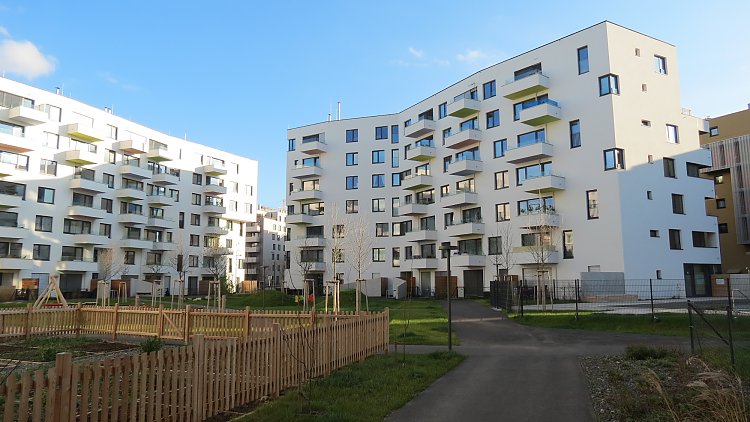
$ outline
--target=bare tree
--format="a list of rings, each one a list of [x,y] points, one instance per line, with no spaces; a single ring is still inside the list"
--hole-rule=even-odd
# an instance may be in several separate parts
[[[302,242],[291,255],[299,271],[300,276],[302,277],[303,293],[303,310],[306,311],[308,307],[307,303],[307,299],[309,295],[308,288],[308,280],[313,265],[313,261],[306,257],[304,253],[309,245],[309,240],[305,237]],[[290,279],[292,279],[290,270]]]
[[[326,243],[326,247],[330,252],[330,266],[332,275],[333,295],[333,312],[337,314],[340,310],[340,285],[342,281],[338,278],[337,264],[343,264],[345,256],[344,252],[346,248],[347,240],[348,224],[341,215],[339,209],[334,202],[329,207],[328,213],[331,230],[331,236]],[[328,293],[326,290],[326,304],[328,301]],[[356,300],[359,301],[359,295]]]
[[[556,248],[558,228],[556,224],[552,224],[551,220],[556,213],[554,207],[546,204],[542,201],[538,208],[529,211],[529,217],[530,221],[529,228],[532,232],[534,239],[533,244],[529,246],[528,250],[532,257],[535,263],[537,271],[536,283],[537,289],[536,300],[538,305],[541,304],[543,310],[546,310],[546,297],[547,281],[549,277],[549,270],[548,266],[552,255],[557,253]]]
[[[227,256],[228,252],[227,248],[215,246],[208,246],[203,248],[203,261],[204,267],[213,278],[216,281],[222,283],[222,291],[226,292],[227,288],[224,285],[226,281],[228,261]]]
[[[499,222],[496,227],[495,234],[497,239],[489,252],[490,252],[490,261],[495,266],[496,272],[496,280],[500,280],[500,270],[505,269],[507,274],[515,264],[516,257],[512,249],[512,241],[514,234],[510,222]]]
[[[164,257],[161,253],[152,251],[151,253],[147,255],[147,259],[145,267],[145,273],[152,276],[151,286],[152,284],[151,305],[153,307],[157,305],[157,296],[160,303],[163,295],[163,287],[162,283],[164,274],[168,268],[164,259]]]
[[[356,311],[360,313],[361,307],[361,289],[362,275],[367,269],[372,261],[372,254],[373,236],[369,229],[368,221],[361,216],[350,223],[350,227],[348,231],[348,248],[350,255],[348,262],[352,269],[357,274],[356,287],[357,292],[356,297]],[[369,298],[366,291],[365,297],[366,303],[366,308],[369,312]],[[365,282],[365,289],[367,289],[366,280]]]
[[[173,270],[177,274],[178,280],[177,285],[178,283],[178,307],[182,307],[185,294],[185,284],[187,275],[190,271],[188,256],[189,251],[181,240],[183,239],[178,239],[175,251],[169,252],[163,260],[167,266]]]
[[[124,260],[124,255],[119,247],[107,248],[99,249],[98,255],[99,277],[102,283],[103,291],[97,290],[97,300],[101,297],[103,306],[107,305],[109,300],[111,281],[118,275],[123,275],[128,272],[128,268]]]

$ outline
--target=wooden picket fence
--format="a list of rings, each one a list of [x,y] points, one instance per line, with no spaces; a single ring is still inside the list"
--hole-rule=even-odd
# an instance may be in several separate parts
[[[158,337],[169,340],[182,340],[187,344],[195,334],[202,334],[211,339],[216,338],[249,337],[253,331],[266,331],[273,324],[279,324],[283,329],[320,324],[332,319],[338,320],[356,317],[353,312],[344,312],[336,315],[332,314],[288,311],[266,311],[252,310],[248,307],[243,310],[218,310],[187,307],[183,309],[166,309],[162,306],[155,308],[151,307],[113,306],[79,306],[74,307],[41,309],[33,309],[30,304],[27,308],[17,309],[0,309],[0,337],[29,337],[37,335],[86,334],[109,335],[114,341],[120,336]]]
[[[268,397],[277,397],[281,391],[300,385],[311,378],[325,375],[336,369],[377,353],[388,352],[388,309],[383,312],[327,319],[320,323],[289,328],[275,322],[268,331],[255,333],[247,337],[210,340],[205,334],[194,334],[191,344],[139,355],[110,358],[92,362],[73,363],[70,353],[58,353],[54,368],[19,374],[11,374],[0,388],[0,397],[3,421],[154,421],[200,421],[224,411]]]

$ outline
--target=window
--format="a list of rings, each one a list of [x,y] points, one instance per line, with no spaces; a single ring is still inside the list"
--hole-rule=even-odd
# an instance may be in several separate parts
[[[190,234],[189,243],[190,246],[196,246],[194,247],[200,246],[200,235]]]
[[[515,122],[521,119],[521,114],[522,110],[530,108],[537,106],[541,104],[550,103],[557,105],[557,103],[549,100],[547,94],[543,94],[533,98],[529,99],[513,104],[513,112],[514,110],[513,118]]]
[[[392,198],[392,217],[397,217],[398,215],[398,209],[400,205],[400,198],[396,197],[394,198]]]
[[[535,164],[527,166],[516,168],[516,181],[517,185],[521,185],[525,180],[532,179],[545,176],[550,176],[552,173],[552,162],[545,162],[543,163]]]
[[[672,201],[672,212],[675,214],[685,214],[684,209],[684,200],[683,195],[679,194],[673,194],[671,195]]]
[[[106,159],[108,163],[112,164],[116,164],[117,162],[117,153],[114,151],[110,150],[106,150]]]
[[[507,152],[507,139],[500,139],[502,140],[498,140],[493,143],[494,154],[494,158],[504,157],[506,150]]]
[[[507,188],[509,187],[508,171],[501,171],[495,173],[495,189],[497,190]]]
[[[723,234],[724,233],[728,233],[728,224],[726,223],[719,223],[718,226],[718,232]]]
[[[654,58],[655,69],[657,73],[663,74],[667,74],[667,67],[666,58],[661,56],[655,55]]]
[[[37,201],[40,203],[54,204],[55,190],[50,188],[42,187],[38,187],[38,197]]]
[[[378,237],[388,237],[389,223],[376,223],[376,232],[375,236]]]
[[[57,162],[52,160],[41,159],[40,169],[40,173],[43,174],[52,175],[56,175],[57,171]]]
[[[686,168],[687,176],[689,177],[693,177],[700,178],[700,169],[704,167],[706,166],[704,166],[699,164],[688,162],[686,164]]]
[[[667,124],[666,126],[667,142],[677,144],[675,143],[679,143],[679,139],[678,128],[676,125]]]
[[[385,151],[383,150],[376,150],[372,151],[372,164],[377,164],[384,163],[385,161]]]
[[[388,137],[388,127],[386,126],[375,127],[375,139],[378,140],[387,139]]]
[[[504,203],[500,204],[496,204],[496,221],[499,222],[508,221],[510,218],[510,204],[508,203]]]
[[[496,81],[494,80],[483,84],[483,99],[487,100],[485,99],[491,98],[496,96]]]
[[[613,74],[610,74],[599,77],[599,90],[600,96],[611,94],[619,95],[619,77]]]
[[[659,238],[660,236],[659,230],[652,229],[650,230],[649,231],[649,236],[653,238]]]
[[[398,168],[399,166],[399,150],[397,149],[392,149],[391,152],[391,168]]]
[[[716,175],[714,178],[714,185],[723,184],[724,180],[724,176],[722,175]]]
[[[447,115],[447,102],[446,102],[439,104],[438,109],[439,119],[445,118]]]
[[[488,237],[488,255],[502,255],[502,236],[497,236],[495,237]]]
[[[711,137],[718,136],[719,134],[719,130],[718,126],[714,126],[709,128],[709,136]]]
[[[646,191],[647,195],[647,199],[649,200],[653,200],[653,195],[652,191],[648,190]]]
[[[724,198],[720,198],[716,199],[716,208],[718,209],[722,209],[726,208],[726,199]]]
[[[102,176],[102,183],[106,185],[107,185],[108,188],[113,189],[114,187],[115,178],[113,174],[103,173]]]
[[[675,178],[676,178],[675,164],[675,160],[670,158],[663,158],[664,177]]]
[[[104,236],[108,237],[106,238],[111,238],[111,234],[112,224],[100,223],[99,226],[99,235]]]
[[[573,235],[572,230],[565,230],[562,232],[563,238],[563,259],[570,259],[574,258],[573,251]]]
[[[400,186],[402,178],[400,177],[402,176],[401,173],[392,173],[392,186]]]
[[[35,225],[35,231],[48,232],[52,232],[52,228],[53,218],[50,216],[45,216],[37,215]]]
[[[108,214],[113,212],[113,202],[111,199],[103,198],[101,200],[101,209],[105,210]]]
[[[385,210],[385,198],[376,198],[372,199],[372,212],[384,212]]]
[[[532,65],[514,72],[514,80],[519,80],[532,75],[542,72],[542,67],[540,62],[536,64]]]
[[[353,190],[358,189],[358,176],[347,176],[346,179],[346,189],[349,190]]]
[[[577,52],[578,66],[578,71],[579,75],[589,72],[589,67],[588,50],[587,46],[583,46],[585,47],[578,48]]]
[[[400,247],[393,247],[392,250],[392,267],[396,267],[400,266]]]
[[[495,127],[499,125],[500,123],[500,117],[499,110],[493,110],[495,111],[488,112],[486,115],[486,127],[487,129]]]
[[[200,194],[192,193],[191,198],[192,198],[192,202],[191,200],[192,205],[196,205],[200,206],[201,204],[201,196]]]
[[[358,165],[358,153],[356,152],[352,152],[350,153],[346,153],[346,166],[354,166]]]
[[[348,129],[350,130],[346,130],[346,143],[349,143],[358,142],[358,129]]]
[[[375,262],[385,262],[385,248],[373,248],[372,251],[372,261]]]
[[[604,170],[621,169],[625,169],[624,158],[624,150],[617,148],[606,150],[604,152]]]
[[[33,259],[35,260],[50,261],[50,252],[51,246],[42,244],[33,244]]]
[[[544,129],[540,129],[535,131],[522,134],[517,136],[518,147],[520,148],[526,146],[545,142],[546,137]]]
[[[479,129],[477,118],[476,117],[471,119],[461,122],[459,126],[459,131],[462,131],[472,129]]]
[[[385,179],[384,174],[373,174],[372,177],[372,187],[375,188],[380,188],[385,187]]]
[[[91,234],[91,221],[84,221],[68,219],[64,219],[63,233],[68,234]]]
[[[590,190],[586,192],[587,210],[587,219],[599,219],[598,202],[598,190]]]
[[[391,128],[391,143],[394,144],[399,142],[399,126],[397,125],[392,125]]]
[[[200,214],[191,214],[191,225],[196,226],[200,226]]]
[[[641,120],[641,125],[645,127],[649,127],[651,126],[651,122],[648,120]]]
[[[676,229],[669,229],[669,245],[670,249],[675,250],[680,250],[682,249],[681,242],[681,234],[680,230]]]
[[[288,151],[295,151],[296,147],[296,140],[294,139],[288,139]]]
[[[353,214],[358,213],[358,200],[346,200],[346,213],[349,214]]]
[[[192,179],[192,183],[195,185],[202,185],[202,175],[198,173],[193,173]]]
[[[199,258],[198,255],[189,255],[188,258],[188,266],[191,267],[198,267]]]
[[[570,148],[576,148],[581,146],[580,124],[579,120],[575,120],[570,122],[569,126],[570,142]]]

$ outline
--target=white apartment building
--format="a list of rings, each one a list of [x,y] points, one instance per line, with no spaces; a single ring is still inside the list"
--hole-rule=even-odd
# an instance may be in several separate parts
[[[277,208],[265,207],[261,205],[257,213],[257,221],[248,225],[247,240],[247,253],[245,264],[247,280],[262,280],[267,287],[281,287],[284,276],[286,257],[285,249],[286,233],[286,211],[285,207]]]
[[[129,294],[151,293],[152,281],[160,281],[164,292],[177,293],[176,261],[187,264],[185,292],[195,294],[208,289],[207,281],[220,272],[208,270],[216,263],[226,264],[226,275],[230,281],[239,283],[243,277],[246,225],[256,219],[257,161],[167,135],[117,116],[107,109],[102,110],[63,96],[3,78],[0,83],[0,284],[21,287],[22,280],[37,279],[42,290],[51,276],[58,276],[63,292],[88,291],[95,287],[102,263],[97,261],[103,248],[118,251],[126,266],[112,278],[124,280],[129,284]]]
[[[681,107],[676,49],[672,45],[609,22],[603,22],[479,71],[396,114],[329,121],[288,130],[287,181],[288,224],[291,228],[289,252],[313,263],[308,278],[331,280],[330,245],[323,241],[299,242],[294,239],[331,233],[330,209],[337,208],[347,221],[361,217],[370,225],[373,242],[367,277],[414,278],[422,293],[434,291],[436,277],[444,276],[448,265],[438,249],[443,241],[459,247],[452,259],[452,274],[458,276],[459,293],[481,294],[498,271],[533,280],[540,276],[560,280],[585,278],[654,279],[656,289],[676,285],[682,295],[701,295],[720,262],[716,218],[706,214],[704,199],[714,196],[713,182],[699,177],[699,170],[712,164],[709,151],[699,148],[698,135],[706,126]],[[494,262],[503,252],[511,255],[510,269]],[[299,284],[300,272],[291,258],[289,276]],[[349,268],[342,274],[348,284],[356,277]]]

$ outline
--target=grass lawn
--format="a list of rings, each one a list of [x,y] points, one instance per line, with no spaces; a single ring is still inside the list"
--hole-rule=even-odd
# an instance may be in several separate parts
[[[462,361],[463,357],[454,353],[438,352],[426,355],[403,355],[394,354],[373,356],[359,363],[350,365],[336,371],[329,376],[315,380],[305,387],[304,392],[309,401],[301,397],[297,389],[290,390],[280,398],[262,405],[252,413],[239,420],[246,421],[381,421],[389,414],[402,406],[440,377]]]

